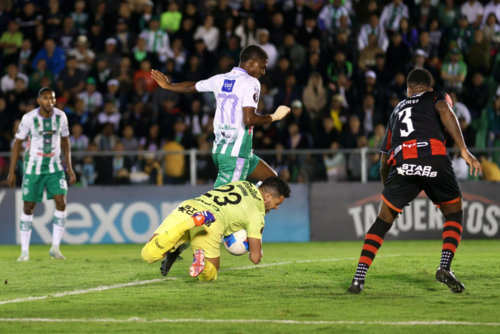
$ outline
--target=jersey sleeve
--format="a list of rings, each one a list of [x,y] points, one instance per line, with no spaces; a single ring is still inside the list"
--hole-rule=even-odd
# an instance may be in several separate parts
[[[391,148],[391,144],[392,134],[390,125],[390,121],[387,125],[387,128],[386,133],[382,142],[381,148],[380,152],[383,153],[388,154],[388,153]]]
[[[30,120],[25,116],[24,115],[20,123],[17,131],[15,137],[20,140],[25,140],[28,135],[30,131]]]
[[[247,228],[247,236],[252,238],[261,239],[262,239],[262,236],[265,224],[264,217],[259,213],[255,213],[251,218],[248,223]]]
[[[257,107],[259,100],[261,85],[260,87],[260,82],[256,79],[252,79],[252,80],[248,82],[243,91],[242,102],[242,107],[250,107],[257,108]]]
[[[195,86],[196,90],[201,93],[202,92],[214,92],[216,91],[215,86],[215,81],[217,76],[214,76],[210,78],[205,80],[198,81]]]
[[[438,92],[435,98],[434,103],[434,107],[435,107],[437,103],[443,101],[447,102],[451,109],[453,106],[453,104],[451,99],[449,95],[443,92]],[[437,110],[436,111],[437,113]]]
[[[61,119],[61,137],[68,137],[70,134],[69,130],[68,121],[67,117],[65,113],[63,113]]]

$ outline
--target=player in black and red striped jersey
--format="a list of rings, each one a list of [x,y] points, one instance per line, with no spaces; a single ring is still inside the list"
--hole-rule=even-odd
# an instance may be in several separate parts
[[[466,287],[456,279],[450,267],[456,250],[461,239],[463,215],[461,190],[445,148],[445,132],[448,131],[461,150],[461,155],[470,167],[471,175],[482,171],[480,163],[467,149],[456,117],[452,109],[452,101],[446,93],[432,91],[432,76],[427,70],[415,69],[409,73],[407,80],[407,98],[398,104],[391,115],[381,150],[381,176],[384,187],[382,194],[382,204],[378,217],[367,233],[355,276],[348,290],[357,294],[363,290],[366,273],[392,224],[399,213],[406,206],[424,190],[429,198],[441,209],[446,221],[443,227],[443,245],[440,265],[436,273],[436,278],[439,282],[446,283],[452,292],[461,293]]]

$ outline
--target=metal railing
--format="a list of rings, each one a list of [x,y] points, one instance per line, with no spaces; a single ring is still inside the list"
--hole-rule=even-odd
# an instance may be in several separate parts
[[[192,150],[174,151],[96,151],[92,152],[88,151],[76,151],[72,152],[72,158],[78,158],[91,156],[94,157],[131,156],[143,156],[149,154],[153,154],[157,158],[163,157],[169,155],[180,155],[189,156],[190,164],[190,185],[196,185],[197,177],[197,155],[203,155],[212,154],[211,150],[204,150],[190,149]],[[338,153],[351,154],[361,154],[361,182],[364,183],[368,182],[367,154],[380,153],[380,149],[368,147],[357,149],[339,149],[335,150],[329,149],[306,149],[284,150],[255,150],[254,153],[260,156],[265,155],[267,156],[272,155],[329,155]],[[470,153],[500,153],[500,147],[491,147],[489,148],[469,148]],[[10,152],[0,152],[0,157],[10,157]],[[453,153],[459,152],[459,149],[448,149],[448,152]]]

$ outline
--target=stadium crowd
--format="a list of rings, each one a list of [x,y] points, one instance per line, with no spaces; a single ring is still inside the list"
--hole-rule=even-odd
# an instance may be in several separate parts
[[[183,183],[189,179],[188,157],[173,154],[160,158],[154,152],[192,149],[209,150],[214,139],[212,121],[216,103],[212,94],[181,95],[160,89],[150,75],[150,69],[157,69],[168,75],[172,82],[197,81],[238,67],[240,50],[247,45],[260,45],[269,55],[266,75],[261,78],[261,94],[257,112],[264,114],[273,112],[278,105],[289,105],[293,112],[282,121],[254,129],[254,149],[361,148],[380,148],[390,112],[406,94],[405,77],[414,68],[426,68],[436,80],[434,89],[446,91],[450,95],[468,146],[475,147],[479,120],[487,112],[488,135],[481,147],[498,145],[500,132],[500,97],[491,81],[500,79],[500,67],[495,65],[495,58],[500,46],[500,1],[374,0],[211,0],[207,1],[89,0],[66,1],[50,0],[0,0],[0,67],[3,71],[0,84],[0,151],[8,151],[22,115],[37,107],[36,96],[40,87],[51,86],[57,93],[57,108],[65,111],[70,121],[72,151],[146,151],[141,157],[118,156],[74,158],[74,167],[81,185],[138,183],[167,184]],[[326,180],[359,180],[361,176],[361,155],[337,153],[333,155],[296,155],[282,154],[262,156],[286,181],[299,182]],[[217,174],[209,154],[197,158],[198,183],[212,182]],[[379,154],[371,154],[368,162],[369,180],[379,180]],[[457,156],[452,156],[458,178],[467,178],[467,165]],[[0,180],[4,180],[8,169],[8,159],[0,157]],[[451,138],[446,146],[454,147]]]

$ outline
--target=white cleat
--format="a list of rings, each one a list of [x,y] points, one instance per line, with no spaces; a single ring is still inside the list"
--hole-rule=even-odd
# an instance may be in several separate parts
[[[29,259],[29,252],[27,251],[23,251],[17,261],[28,261]]]
[[[62,254],[60,250],[57,248],[58,249],[51,248],[49,252],[50,256],[55,259],[59,259],[64,260],[66,259]]]

